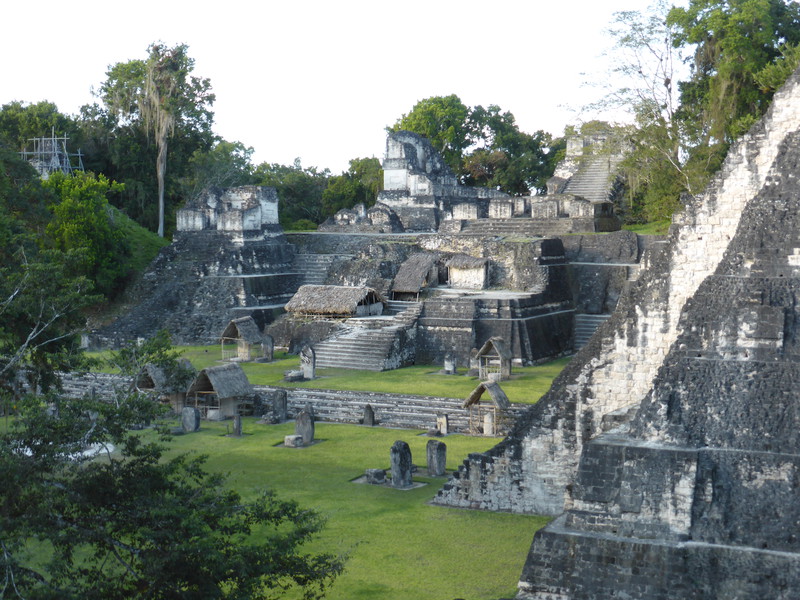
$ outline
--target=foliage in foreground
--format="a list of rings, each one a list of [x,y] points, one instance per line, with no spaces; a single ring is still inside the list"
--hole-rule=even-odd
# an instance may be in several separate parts
[[[264,490],[244,502],[239,493],[228,488],[222,475],[205,470],[206,457],[178,454],[165,458],[165,431],[159,440],[140,436],[134,429],[159,417],[157,403],[128,387],[118,390],[114,402],[89,398],[64,400],[54,393],[45,398],[31,395],[17,401],[17,414],[0,438],[0,556],[0,598],[59,599],[197,598],[278,598],[291,588],[301,588],[303,598],[320,598],[343,568],[344,559],[329,553],[303,554],[300,549],[320,531],[323,522],[319,515]],[[123,371],[131,375],[152,358],[163,362],[172,360],[167,336],[144,345],[145,352],[131,350],[113,355]],[[25,366],[24,355],[17,363]]]

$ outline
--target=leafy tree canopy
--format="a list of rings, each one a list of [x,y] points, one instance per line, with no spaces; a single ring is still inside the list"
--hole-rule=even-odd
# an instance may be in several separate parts
[[[126,261],[131,249],[114,219],[114,214],[109,206],[107,196],[113,192],[121,190],[122,186],[110,181],[103,176],[77,172],[70,176],[59,172],[53,174],[42,184],[44,188],[54,192],[51,208],[53,217],[47,226],[47,232],[56,249],[63,252],[74,252],[78,258],[77,271],[93,281],[97,290],[106,295],[112,294],[126,275]]]
[[[538,131],[532,135],[520,131],[511,112],[503,111],[498,105],[466,107],[455,94],[444,97],[433,97],[418,102],[408,114],[402,116],[388,131],[408,130],[427,137],[464,184],[498,188],[510,194],[523,195],[544,190],[555,166],[549,158],[552,139],[549,133]]]
[[[668,23],[675,26],[677,31],[675,42],[677,46],[693,45],[695,49],[690,80],[681,84],[681,103],[685,116],[696,121],[697,142],[729,142],[745,132],[754,121],[763,114],[771,99],[771,93],[763,91],[755,79],[757,73],[781,55],[781,49],[785,44],[796,45],[800,40],[800,4],[794,1],[776,0],[690,0],[688,8],[676,7],[669,12]]]
[[[304,220],[319,224],[324,220],[322,205],[322,194],[327,185],[330,174],[329,169],[319,170],[315,167],[303,168],[300,158],[296,158],[292,166],[276,164],[262,163],[256,167],[253,175],[255,183],[261,185],[275,187],[280,200],[279,209],[279,217],[281,225],[286,229],[305,228],[297,225],[298,221]]]

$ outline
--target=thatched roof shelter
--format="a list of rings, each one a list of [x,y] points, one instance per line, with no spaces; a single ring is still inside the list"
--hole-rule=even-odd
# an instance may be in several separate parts
[[[463,408],[468,408],[480,402],[483,393],[488,391],[491,400],[495,407],[502,410],[510,408],[510,402],[507,396],[498,383],[494,382],[481,382],[469,396],[464,403]]]
[[[252,394],[252,387],[246,375],[239,365],[235,363],[225,364],[225,365],[210,367],[202,370],[197,376],[189,388],[188,394],[207,393],[214,393],[219,400],[247,396]]]
[[[482,382],[470,395],[462,406],[469,411],[469,429],[472,434],[496,435],[499,427],[504,427],[505,415],[511,404],[505,393],[496,382]],[[491,400],[491,406],[481,405],[480,399],[487,390]]]
[[[250,344],[261,344],[263,336],[257,325],[251,316],[247,316],[239,318],[230,321],[221,335],[221,339],[240,340],[244,341]]]
[[[486,341],[483,346],[479,350],[477,356],[485,356],[493,354],[510,361],[512,358],[512,353],[507,343],[503,338],[495,336]]]
[[[511,362],[513,356],[511,350],[505,340],[499,337],[492,337],[480,348],[476,356],[479,362],[479,376],[482,381],[494,381],[511,378]]]
[[[347,286],[321,285],[302,285],[285,306],[287,312],[310,315],[339,316],[348,316],[372,314],[381,314],[386,301],[380,293],[373,288],[362,286],[351,287]]]
[[[438,274],[435,270],[439,255],[435,253],[425,252],[420,252],[411,255],[406,261],[402,263],[394,280],[392,288],[392,293],[410,293],[417,294],[422,287],[435,286],[438,282]]]
[[[178,366],[184,373],[180,373],[178,377],[173,377],[170,381],[170,374],[161,366],[151,363],[146,364],[136,378],[135,384],[138,389],[143,390],[150,390],[162,394],[173,394],[186,392],[188,383],[184,374],[193,373],[197,373],[189,360],[181,357],[178,361]]]
[[[457,254],[446,260],[445,265],[448,269],[448,279],[451,287],[483,289],[487,286],[488,278],[488,268],[489,260],[485,258],[479,258],[463,254]]]
[[[446,260],[445,266],[449,268],[466,269],[477,269],[485,267],[488,262],[488,258],[479,258],[463,254],[456,254]]]

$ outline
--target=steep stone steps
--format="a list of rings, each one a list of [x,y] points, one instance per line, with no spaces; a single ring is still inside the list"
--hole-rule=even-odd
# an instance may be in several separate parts
[[[364,407],[368,404],[372,406],[378,426],[417,429],[430,429],[436,427],[437,418],[447,414],[450,432],[467,432],[469,428],[469,411],[463,408],[464,399],[370,392],[362,392],[301,388],[286,389],[289,412],[292,416],[309,405],[313,407],[315,418],[321,421],[348,423],[359,423],[363,417]],[[530,407],[529,405],[513,405],[508,409],[509,423]],[[277,388],[255,386],[256,391],[269,391]]]
[[[338,258],[345,257],[349,255],[329,254],[312,254],[302,253],[295,255],[293,260],[292,269],[303,274],[302,280],[302,284],[324,285],[326,282],[329,270],[332,263]]]
[[[576,174],[569,180],[564,189],[564,193],[581,196],[593,202],[608,201],[613,187],[613,175],[616,171],[618,161],[609,156],[598,156],[587,160],[581,167]]]
[[[598,327],[612,315],[605,314],[575,314],[574,319],[574,350],[576,351],[586,345]]]
[[[471,235],[494,236],[512,236],[543,237],[569,233],[571,224],[567,219],[562,221],[531,219],[529,216],[503,219],[477,219],[466,222],[459,233]]]
[[[316,367],[321,368],[344,368],[377,371],[387,370],[396,339],[400,332],[414,325],[422,309],[422,303],[404,303],[408,305],[401,313],[389,317],[350,319],[344,324],[350,330],[345,333],[314,345],[316,356]]]

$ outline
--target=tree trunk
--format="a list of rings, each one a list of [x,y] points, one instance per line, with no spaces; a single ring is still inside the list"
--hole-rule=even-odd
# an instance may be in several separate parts
[[[165,204],[164,200],[165,190],[165,180],[167,151],[168,139],[166,135],[162,135],[158,141],[157,171],[158,193],[158,229],[157,233],[159,237],[164,237],[164,222]]]

